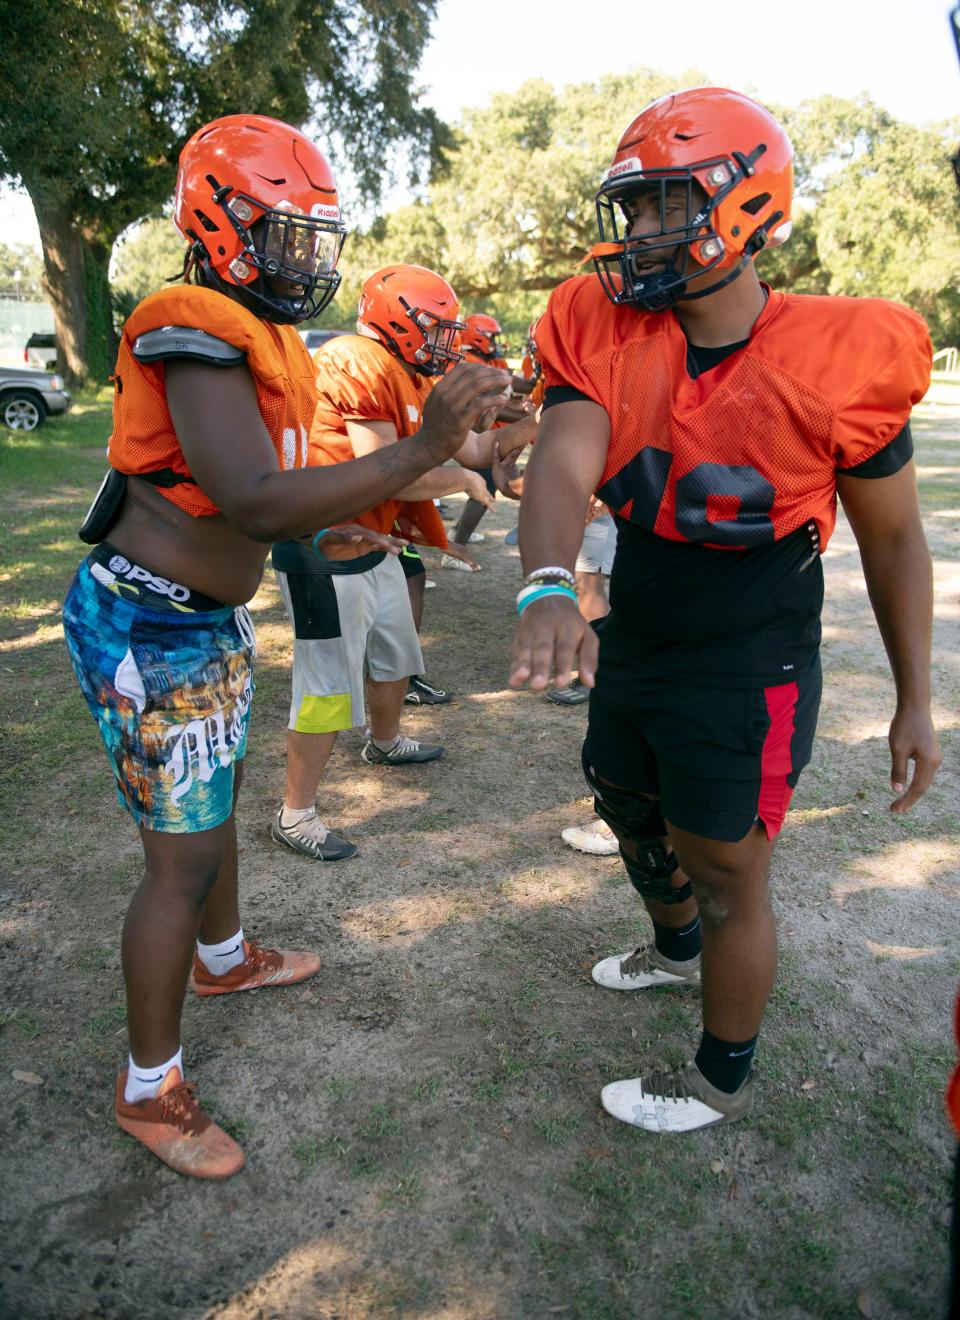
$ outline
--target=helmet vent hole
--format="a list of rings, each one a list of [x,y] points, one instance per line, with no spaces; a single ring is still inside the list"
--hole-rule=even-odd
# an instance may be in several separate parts
[[[741,210],[751,215],[755,215],[771,200],[771,194],[766,192],[757,195],[742,204]]]
[[[257,175],[272,186],[282,186],[286,184],[287,180],[284,178],[271,179],[261,175]]]
[[[197,217],[205,229],[209,232],[218,232],[218,226],[215,222],[211,221],[207,215],[200,210],[196,210]]]
[[[393,330],[399,334],[404,335],[409,333],[409,327],[406,327],[392,320],[389,324]]]

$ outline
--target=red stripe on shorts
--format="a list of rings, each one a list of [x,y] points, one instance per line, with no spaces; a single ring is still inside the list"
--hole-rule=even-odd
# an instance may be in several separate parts
[[[791,744],[795,728],[795,714],[799,693],[797,682],[764,688],[765,701],[770,720],[770,725],[762,747],[761,760],[761,779],[757,812],[765,827],[768,839],[773,839],[780,830],[794,790],[786,782],[792,769]]]

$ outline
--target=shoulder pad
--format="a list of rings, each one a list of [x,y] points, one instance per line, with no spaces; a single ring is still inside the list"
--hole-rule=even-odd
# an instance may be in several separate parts
[[[139,362],[148,363],[167,360],[186,359],[199,361],[216,366],[231,367],[243,364],[246,359],[246,352],[202,330],[180,326],[164,326],[140,335],[135,339],[132,350],[134,356]]]

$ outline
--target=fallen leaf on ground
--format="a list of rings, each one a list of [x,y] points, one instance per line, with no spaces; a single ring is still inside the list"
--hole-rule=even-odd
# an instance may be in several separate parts
[[[12,1075],[14,1080],[32,1085],[42,1085],[44,1080],[41,1076],[31,1071],[13,1070]]]
[[[604,1148],[592,1147],[587,1147],[584,1152],[591,1158],[612,1158],[612,1151]]]
[[[724,1172],[725,1168],[725,1164],[722,1158],[714,1158],[710,1163],[710,1168],[713,1173],[718,1175]]]
[[[866,1289],[861,1289],[857,1298],[857,1308],[861,1315],[865,1317],[873,1317],[873,1311],[871,1301]]]
[[[399,860],[396,864],[397,869],[402,868],[409,866],[411,862],[411,858],[407,857]]]
[[[810,1091],[817,1085],[814,1079],[808,1079],[801,1084],[801,1091]]]

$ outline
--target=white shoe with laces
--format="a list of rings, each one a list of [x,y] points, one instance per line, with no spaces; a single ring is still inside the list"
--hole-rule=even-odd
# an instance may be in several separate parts
[[[602,819],[598,818],[583,826],[571,826],[562,830],[561,838],[564,843],[575,849],[592,855],[603,856],[616,855],[619,851],[619,842],[610,827]]]
[[[593,967],[591,975],[594,981],[604,988],[626,991],[671,984],[684,984],[699,985],[701,961],[700,954],[688,961],[680,962],[669,960],[657,950],[654,942],[641,946],[631,953],[612,956],[602,960]]]
[[[623,1122],[657,1133],[685,1132],[735,1121],[748,1115],[752,1109],[754,1096],[754,1075],[752,1071],[737,1091],[731,1094],[720,1090],[710,1084],[692,1060],[675,1068],[651,1070],[646,1076],[614,1082],[604,1087],[601,1094],[601,1103],[606,1112]]]
[[[458,571],[473,572],[474,570],[471,566],[462,560],[451,555],[445,553],[441,556],[440,565],[441,569],[450,569]]]

